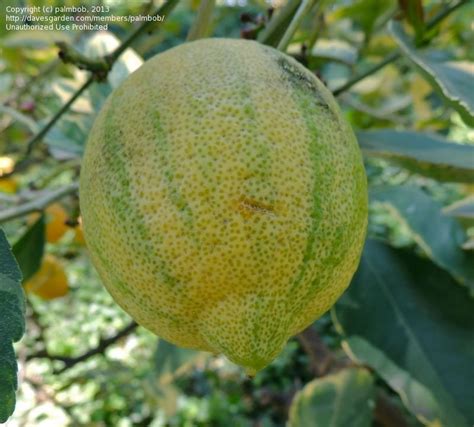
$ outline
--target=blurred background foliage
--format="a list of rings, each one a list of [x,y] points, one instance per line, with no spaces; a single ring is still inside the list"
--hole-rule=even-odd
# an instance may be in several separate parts
[[[76,188],[81,156],[92,121],[107,95],[130,73],[150,57],[185,41],[198,12],[201,1],[181,0],[160,26],[153,26],[119,57],[106,81],[90,85],[24,158],[29,143],[84,83],[90,74],[58,59],[57,40],[69,43],[91,58],[110,53],[140,24],[110,23],[108,32],[6,31],[4,10],[0,18],[0,222],[22,271],[26,299],[26,334],[15,346],[19,367],[19,386],[15,411],[8,426],[285,426],[422,426],[467,427],[474,424],[473,355],[474,235],[474,118],[474,58],[473,3],[460,1],[322,0],[313,2],[240,0],[216,1],[208,31],[212,36],[256,38],[276,46],[301,3],[312,3],[285,50],[313,71],[338,97],[339,103],[357,134],[364,155],[371,192],[369,239],[359,271],[349,290],[332,311],[316,322],[308,332],[292,339],[272,365],[252,379],[222,357],[178,348],[137,326],[109,297],[90,262],[81,229]],[[92,0],[7,0],[7,5],[110,6],[110,15],[149,14],[162,4],[158,1]],[[17,208],[59,193],[63,195],[18,215]],[[268,37],[270,22],[287,13],[289,17]],[[2,417],[8,416],[8,403],[0,404]],[[453,9],[444,19],[437,22],[439,15]],[[7,348],[0,333],[0,350]]]

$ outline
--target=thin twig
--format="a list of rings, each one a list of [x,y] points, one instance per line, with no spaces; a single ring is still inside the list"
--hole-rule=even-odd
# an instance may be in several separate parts
[[[72,183],[72,184],[49,192],[37,198],[20,205],[6,209],[0,212],[0,223],[16,218],[29,214],[29,213],[41,211],[47,207],[51,203],[77,191],[79,187],[78,183]]]
[[[426,29],[428,30],[432,29],[453,12],[460,7],[469,2],[469,0],[460,0],[452,6],[448,7],[444,9],[431,19],[426,25]]]
[[[378,71],[396,60],[401,57],[401,53],[398,51],[393,52],[382,61],[369,68],[364,72],[355,76],[342,85],[338,88],[333,91],[333,95],[337,96],[346,91],[353,86],[362,80]]]
[[[30,155],[34,147],[45,135],[59,119],[71,106],[91,84],[94,80],[93,76],[90,76],[68,101],[49,121],[27,144],[27,150],[26,148],[25,158]],[[17,164],[21,164],[21,160],[20,162]]]
[[[27,360],[31,360],[37,358],[43,358],[55,361],[60,361],[64,363],[63,367],[55,371],[56,374],[60,374],[78,364],[98,354],[104,354],[108,347],[114,344],[134,331],[138,326],[137,322],[133,321],[108,338],[100,338],[98,345],[75,357],[70,357],[50,354],[46,349],[27,356]]]
[[[281,38],[280,34],[285,25],[290,22],[291,18],[293,17],[301,2],[301,0],[289,0],[281,9],[278,13],[274,13],[271,19],[263,31],[260,32],[257,39],[260,43],[272,46],[276,46]]]
[[[310,10],[313,6],[317,0],[303,0],[299,6],[293,18],[287,28],[283,36],[278,44],[277,49],[285,52],[292,38],[302,21],[305,16]]]
[[[108,61],[102,57],[94,58],[90,58],[84,55],[76,49],[63,41],[59,41],[55,43],[59,50],[58,55],[62,62],[67,63],[74,64],[78,69],[90,71],[99,81],[103,81],[106,77],[111,67]]]

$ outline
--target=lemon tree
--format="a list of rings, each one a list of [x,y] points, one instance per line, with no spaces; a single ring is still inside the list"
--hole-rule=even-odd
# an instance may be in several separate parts
[[[397,2],[393,0],[308,0],[264,1],[166,0],[154,12],[148,2],[107,1],[101,9],[91,0],[69,0],[68,6],[81,7],[77,19],[147,16],[142,22],[115,22],[106,30],[35,32],[30,24],[7,29],[5,15],[23,16],[28,6],[42,6],[45,0],[29,0],[27,5],[16,6],[0,17],[0,304],[0,421],[18,425],[190,426],[341,427],[471,427],[474,423],[474,334],[473,226],[474,116],[471,2],[464,0]],[[32,19],[70,14],[39,7],[39,12],[27,11]]]

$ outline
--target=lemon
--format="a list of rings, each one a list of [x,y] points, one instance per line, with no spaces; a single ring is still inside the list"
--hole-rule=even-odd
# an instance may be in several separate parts
[[[46,224],[45,233],[46,241],[50,243],[55,243],[59,241],[63,236],[70,228],[66,223],[68,219],[68,214],[60,203],[53,203],[46,208],[45,213],[45,218]],[[34,213],[28,218],[28,223],[31,223],[38,219],[39,215],[38,213]]]
[[[67,277],[61,264],[57,258],[47,253],[44,258],[40,269],[24,284],[26,293],[32,293],[40,297],[45,300],[52,300],[63,296],[67,294],[69,289]]]
[[[137,322],[176,345],[223,354],[253,374],[267,365],[280,353],[288,338],[304,329],[332,306],[348,285],[358,263],[365,236],[367,217],[367,191],[364,167],[354,134],[329,91],[313,74],[289,56],[250,40],[206,39],[178,46],[149,60],[110,95],[97,118],[87,142],[80,179],[80,200],[85,239],[95,266],[111,295]]]

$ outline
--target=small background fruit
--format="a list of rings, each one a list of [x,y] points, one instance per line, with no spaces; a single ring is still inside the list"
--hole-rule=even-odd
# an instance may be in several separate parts
[[[45,300],[52,300],[63,296],[67,294],[69,289],[67,277],[63,268],[59,260],[52,255],[48,254],[44,258],[41,267],[24,285],[26,292],[34,294]]]
[[[0,192],[9,193],[15,193],[17,190],[18,186],[16,181],[12,178],[0,178]]]
[[[80,216],[78,219],[78,224],[75,228],[75,232],[74,241],[75,242],[80,245],[86,245],[86,244],[83,232],[82,220]]]
[[[66,223],[68,216],[66,212],[62,206],[58,203],[53,204],[46,209],[46,238],[48,242],[53,243],[57,242],[69,229]]]
[[[54,203],[48,207],[45,211],[46,217],[46,230],[45,234],[46,240],[50,243],[55,243],[61,239],[62,237],[70,228],[66,223],[68,219],[68,215],[62,205],[58,203]],[[39,214],[33,214],[29,219],[29,223],[34,222],[38,218]]]
[[[9,173],[13,171],[15,161],[11,157],[5,156],[0,156],[0,177],[7,173]]]

